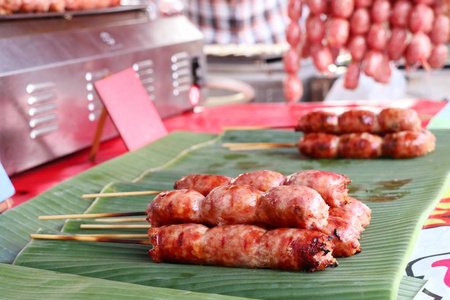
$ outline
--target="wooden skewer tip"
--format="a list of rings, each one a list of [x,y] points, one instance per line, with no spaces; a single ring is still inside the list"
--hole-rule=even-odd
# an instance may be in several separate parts
[[[38,219],[41,220],[53,220],[70,219],[74,219],[95,218],[101,218],[114,217],[137,216],[146,215],[146,212],[128,212],[124,213],[109,213],[87,214],[77,214],[59,215],[55,215],[39,216]]]
[[[87,194],[83,194],[80,198],[86,199],[99,198],[99,197],[103,198],[116,197],[122,197],[137,196],[156,195],[162,192],[160,191],[135,191],[133,192],[123,192],[107,193]]]
[[[124,239],[120,239],[103,237],[95,236],[79,236],[71,235],[73,236],[65,235],[42,234],[31,234],[30,237],[34,239],[57,240],[70,240],[74,241],[97,242],[101,242],[118,243],[141,244],[151,244],[150,240],[144,240]]]
[[[152,226],[148,224],[131,224],[127,225],[121,224],[81,224],[80,227],[82,229],[148,229]]]

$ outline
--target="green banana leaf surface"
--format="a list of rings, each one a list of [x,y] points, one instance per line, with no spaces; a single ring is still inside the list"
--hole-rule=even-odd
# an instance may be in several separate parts
[[[423,281],[403,277],[404,269],[422,224],[439,200],[448,184],[450,165],[450,131],[436,130],[437,144],[436,151],[424,157],[400,160],[387,159],[365,160],[313,160],[302,157],[295,148],[231,152],[221,146],[225,142],[296,142],[300,134],[288,131],[230,131],[221,136],[187,133],[174,133],[148,146],[83,173],[32,200],[29,205],[0,217],[0,225],[7,225],[8,231],[0,237],[0,257],[4,262],[38,270],[73,274],[108,282],[121,282],[133,285],[201,293],[265,299],[410,299],[424,285]],[[174,181],[187,174],[194,173],[222,174],[234,177],[243,172],[268,169],[287,174],[306,169],[325,170],[344,174],[354,181],[349,186],[351,195],[366,203],[372,210],[372,222],[361,237],[362,252],[352,257],[338,259],[339,267],[312,273],[175,264],[154,264],[147,254],[150,246],[140,245],[64,241],[30,240],[28,236],[31,232],[96,233],[100,231],[79,229],[80,224],[93,223],[93,220],[51,221],[37,221],[37,215],[50,214],[144,211],[153,196],[100,198],[93,201],[80,199],[82,193],[171,189]],[[103,230],[102,233],[145,233],[147,230]],[[16,224],[11,220],[20,216],[21,224]]]

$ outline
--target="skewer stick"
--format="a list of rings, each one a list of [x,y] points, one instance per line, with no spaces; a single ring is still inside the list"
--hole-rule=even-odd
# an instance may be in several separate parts
[[[141,244],[146,244],[150,245],[151,244],[150,240],[136,240],[109,238],[103,237],[81,236],[56,235],[48,234],[31,234],[30,237],[34,239],[60,240],[86,241],[87,242],[101,242],[118,243]]]
[[[433,115],[419,114],[418,117],[419,115],[419,119],[424,120],[429,120],[433,118],[434,117]]]
[[[81,224],[80,227],[82,229],[148,229],[152,226],[148,224],[132,224],[128,225],[118,224]]]
[[[221,128],[224,130],[255,130],[274,129],[293,129],[297,126],[295,125],[279,125],[277,126],[225,126]]]
[[[268,149],[281,148],[286,148],[295,147],[298,145],[295,143],[225,143],[221,145],[227,148],[231,151],[236,151],[257,150]]]
[[[80,237],[90,237],[109,238],[128,238],[132,239],[139,238],[148,238],[148,234],[78,234],[75,236]]]
[[[129,212],[125,213],[108,213],[86,214],[79,214],[59,215],[55,215],[39,216],[38,219],[41,220],[51,220],[70,219],[76,219],[81,218],[79,219],[88,218],[102,218],[111,217],[132,216],[137,216],[146,215],[146,213],[144,212]]]
[[[87,194],[82,195],[82,198],[85,199],[96,198],[100,197],[104,198],[109,197],[131,196],[137,196],[152,195],[156,195],[162,192],[160,191],[136,191],[132,192],[123,192],[107,193]]]
[[[145,222],[147,221],[146,218],[110,218],[106,219],[95,219],[94,221],[98,222],[107,223],[117,223],[134,222]]]

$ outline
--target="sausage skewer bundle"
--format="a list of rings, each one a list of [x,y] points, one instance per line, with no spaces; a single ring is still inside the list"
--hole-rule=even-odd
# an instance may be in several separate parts
[[[307,157],[322,159],[327,158],[346,158],[367,159],[383,157],[400,158],[411,158],[425,155],[435,150],[435,136],[427,129],[422,131],[404,131],[387,134],[382,137],[367,133],[354,133],[339,135],[341,136],[324,133],[309,133],[300,138],[297,146],[300,153]]]
[[[277,172],[264,170],[242,174],[225,184],[224,176],[196,174],[185,176],[176,183],[190,184],[194,186],[202,182],[211,187],[222,182],[205,196],[195,191],[183,189],[160,193],[149,206],[149,222],[153,225],[149,231],[150,241],[154,248],[148,253],[157,262],[174,262],[241,267],[271,268],[278,269],[314,271],[337,266],[334,256],[349,256],[361,251],[359,241],[362,223],[368,225],[370,218],[370,209],[355,199],[348,197],[346,185],[350,180],[343,175],[314,170],[300,171],[286,177]],[[319,223],[304,224],[299,227],[313,229],[291,228],[281,228],[269,230],[250,224],[254,217],[260,217],[265,222],[257,221],[270,228],[292,226],[290,220],[301,218],[322,221],[325,225],[320,231],[316,230]],[[318,192],[305,186],[310,181],[323,188],[321,192],[329,198],[335,195],[344,202],[334,202],[342,206],[330,209]],[[263,209],[257,214],[252,214],[252,207],[269,205],[270,209]],[[198,219],[197,210],[201,207],[205,207],[205,220]],[[358,215],[365,215],[360,219],[352,217],[349,212],[360,210]],[[250,183],[254,185],[230,185],[231,181]],[[204,223],[208,225],[229,224],[209,228],[204,225],[194,223]],[[215,215],[219,221],[211,222]],[[327,187],[334,192],[324,192]],[[307,214],[315,214],[316,220]],[[268,180],[257,181],[263,179],[266,174]],[[262,188],[265,192],[259,191],[256,187]],[[100,241],[110,241],[103,237]],[[72,236],[66,239],[79,239]],[[246,220],[247,215],[253,216]],[[87,237],[91,242],[93,237]],[[255,201],[260,204],[254,205]]]
[[[307,170],[295,173],[286,177],[285,186],[274,186],[263,193],[248,185],[222,185],[214,188],[206,197],[195,191],[183,189],[161,193],[150,203],[147,210],[148,216],[147,220],[154,226],[158,226],[179,223],[200,223],[208,225],[241,224],[256,224],[271,228],[280,227],[291,227],[317,230],[323,233],[334,237],[332,241],[335,246],[334,256],[349,256],[361,251],[359,240],[363,227],[368,225],[370,221],[370,209],[358,200],[348,197],[346,184],[351,181],[343,175],[328,172],[313,170]],[[179,182],[184,183],[183,187],[192,187],[196,178],[206,186],[213,187],[208,183],[216,183],[215,175],[192,174],[182,178],[174,185],[179,187]],[[261,174],[272,174],[267,178],[276,178],[275,172],[265,170],[241,174],[233,180],[262,186],[256,182],[256,178],[264,178]],[[323,195],[334,208],[328,212],[328,206],[320,195]],[[316,191],[306,185],[315,187]]]
[[[392,158],[411,158],[425,155],[435,150],[435,135],[426,129],[421,131],[404,131],[387,134],[383,137],[365,132],[361,133],[352,133],[340,135],[336,135],[319,132],[308,133],[299,138],[298,143],[224,143],[223,146],[228,148],[233,151],[243,151],[269,149],[287,147],[297,147],[300,153],[304,156],[317,159],[330,158],[345,158],[364,159],[385,157]]]
[[[365,132],[382,135],[383,134],[402,131],[418,131],[422,128],[420,119],[416,111],[411,109],[391,108],[386,108],[377,113],[365,110],[350,110],[341,114],[337,114],[332,112],[321,111],[314,111],[306,114],[299,119],[296,129],[305,133],[316,132],[322,132],[335,134],[354,133]]]

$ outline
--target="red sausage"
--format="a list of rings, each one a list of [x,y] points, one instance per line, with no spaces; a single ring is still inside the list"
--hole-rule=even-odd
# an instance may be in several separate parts
[[[371,49],[376,50],[382,50],[386,47],[388,39],[388,31],[386,28],[379,24],[373,24],[370,28],[367,38],[367,44]]]
[[[388,43],[387,48],[387,52],[391,60],[396,61],[400,59],[402,57],[407,46],[407,31],[405,28],[395,27],[391,30],[391,36]]]
[[[301,80],[294,74],[289,74],[285,79],[283,83],[284,93],[285,98],[290,102],[295,102],[300,100],[303,95],[303,86]]]
[[[351,16],[354,9],[355,3],[354,5],[354,0],[334,0],[330,2],[330,7],[332,16],[339,18],[348,18]]]
[[[353,34],[357,35],[361,34],[365,34],[369,31],[370,25],[370,16],[369,11],[365,8],[359,8],[354,11],[354,12],[350,20],[350,29],[352,33]]]
[[[326,47],[319,45],[315,45],[310,48],[312,58],[315,65],[318,71],[323,72],[328,72],[328,68],[333,62],[332,55],[330,49]]]
[[[306,4],[307,4],[312,14],[320,15],[321,14],[326,12],[327,8],[327,1],[325,0],[306,0]]]
[[[434,4],[435,0],[414,0],[415,3],[420,4],[430,5]]]
[[[290,22],[290,23],[286,29],[286,39],[289,44],[294,48],[300,43],[301,37],[301,29],[300,25],[296,22]]]
[[[407,0],[400,0],[395,2],[392,13],[391,20],[391,24],[398,27],[404,27],[408,26],[410,14],[412,10],[412,6],[413,6],[411,2]]]
[[[352,37],[348,45],[348,49],[350,52],[353,61],[362,61],[365,55],[367,47],[365,37],[361,35],[357,35]]]
[[[373,77],[374,77],[375,81],[385,84],[389,83],[391,75],[391,71],[389,63],[389,58],[387,54],[382,54],[382,58],[381,63],[378,67],[378,69],[375,73]]]
[[[306,28],[307,36],[308,40],[314,42],[321,42],[324,36],[325,32],[325,23],[321,18],[320,16],[311,14],[308,17],[305,24]]]
[[[353,62],[351,63],[350,63],[347,69],[347,72],[344,79],[344,87],[347,89],[354,89],[358,86],[358,82],[360,73],[360,66],[358,62]]]
[[[420,63],[422,64],[426,63],[428,58],[430,57],[432,45],[429,37],[425,33],[419,32],[413,36],[411,41],[406,50],[405,54],[405,58],[408,64],[411,65],[416,63]]]
[[[302,14],[302,9],[303,1],[301,0],[289,0],[287,9],[288,13],[288,17],[293,21],[297,23],[300,18]]]
[[[331,18],[326,21],[325,38],[328,42],[328,46],[333,47],[341,47],[346,44],[349,36],[349,27],[350,27],[349,23],[346,19],[338,18]]]
[[[335,62],[340,53],[340,49],[342,48],[338,47],[328,47],[330,48],[330,52],[332,56],[332,61]]]
[[[391,7],[391,3],[387,0],[375,0],[372,5],[371,10],[371,17],[373,22],[376,23],[382,23],[388,20],[390,15]]]
[[[300,52],[301,58],[308,58],[310,55],[310,48],[312,44],[308,43],[309,42],[306,42],[302,43]]]
[[[449,40],[450,32],[450,21],[448,17],[444,15],[440,14],[436,16],[430,36],[431,41],[435,44],[444,44],[448,42]]]
[[[447,12],[449,8],[449,4],[447,0],[435,0],[433,5],[433,9],[436,15],[437,14],[447,14]]]
[[[435,45],[432,49],[430,56],[428,59],[428,64],[429,64],[431,68],[436,69],[442,68],[445,64],[448,54],[448,50],[447,46],[443,44],[438,44],[440,45]]]
[[[296,49],[294,48],[290,48],[290,49],[286,51],[283,57],[284,68],[287,74],[295,74],[299,71],[300,67],[300,60],[299,55]]]
[[[412,33],[416,33],[420,31],[427,33],[433,28],[434,17],[434,13],[432,9],[428,6],[423,4],[417,4],[412,10],[410,15],[409,24],[409,28]]]
[[[383,59],[383,56],[381,52],[377,51],[371,50],[366,55],[363,66],[364,72],[367,76],[373,77],[378,70],[379,66],[380,66]]]
[[[372,0],[355,0],[355,4],[356,8],[367,8],[371,6],[372,2]]]

